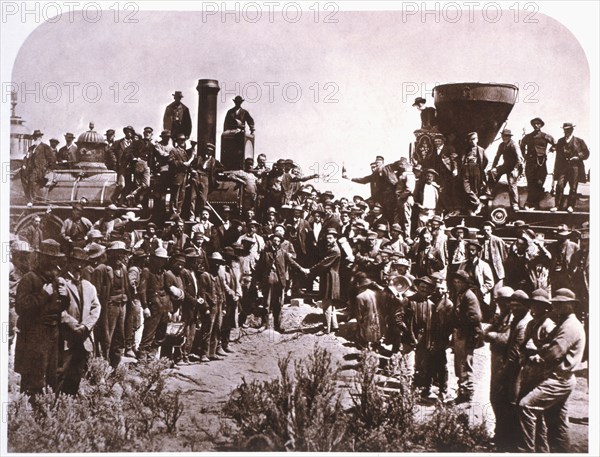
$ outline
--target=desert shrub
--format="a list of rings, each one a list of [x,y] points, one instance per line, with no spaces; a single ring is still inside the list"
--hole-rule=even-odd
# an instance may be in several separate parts
[[[346,424],[339,394],[336,389],[335,374],[337,370],[332,361],[330,353],[316,345],[314,352],[305,360],[296,362],[291,370],[291,353],[279,360],[279,378],[269,381],[247,383],[245,379],[234,391],[231,398],[225,406],[224,413],[233,419],[239,428],[239,434],[236,438],[236,447],[246,450],[332,451],[336,449],[345,435]]]
[[[97,358],[90,361],[87,372],[77,396],[57,395],[49,390],[31,400],[26,395],[20,395],[9,405],[8,418],[8,447],[11,452],[108,452],[153,450],[154,439],[164,426],[167,432],[173,432],[183,412],[183,404],[180,399],[180,391],[170,392],[165,389],[168,373],[164,370],[169,366],[169,361],[154,361],[134,369],[121,365],[113,371],[105,360]]]

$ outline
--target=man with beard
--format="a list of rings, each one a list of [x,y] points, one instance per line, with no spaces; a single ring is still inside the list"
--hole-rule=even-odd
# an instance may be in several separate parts
[[[176,91],[172,94],[174,101],[166,107],[163,119],[163,129],[171,132],[173,139],[176,139],[179,135],[183,135],[186,139],[189,138],[192,130],[192,123],[189,108],[181,102],[183,96],[181,91]]]
[[[110,280],[107,302],[102,303],[102,311],[99,324],[99,340],[102,356],[115,368],[119,365],[125,349],[125,317],[127,304],[133,299],[127,268],[127,262],[128,250],[124,242],[116,241],[110,244],[106,252],[108,257],[107,263],[109,268],[108,273]]]
[[[176,142],[168,160],[168,170],[171,181],[170,190],[171,188],[171,204],[173,209],[177,214],[181,215],[183,207],[184,200],[189,168],[196,157],[194,148],[193,153],[190,157],[186,149],[186,136],[182,133],[176,136],[172,135]]]
[[[67,265],[64,285],[67,291],[68,305],[61,315],[61,331],[64,348],[61,354],[61,367],[58,373],[58,391],[74,396],[78,393],[81,378],[85,373],[88,360],[94,350],[94,344],[92,338],[92,331],[99,318],[101,309],[97,296],[95,287],[89,282],[82,278],[81,272],[88,262],[88,256],[82,248],[74,248]]]
[[[453,146],[446,143],[446,139],[442,134],[437,134],[434,140],[437,154],[435,170],[438,172],[438,180],[440,187],[439,207],[449,216],[454,216],[459,214],[460,206],[460,197],[459,192],[461,185],[458,160],[458,155]]]
[[[428,276],[435,272],[444,270],[445,266],[441,252],[432,245],[433,236],[426,227],[423,227],[419,235],[419,242],[414,246],[412,256],[414,260],[414,265],[413,272],[416,277]]]
[[[520,146],[523,155],[525,159],[525,173],[527,181],[527,188],[528,194],[525,209],[529,210],[534,209],[539,209],[540,202],[544,196],[544,184],[548,173],[546,163],[547,159],[548,147],[550,146],[549,152],[555,152],[555,142],[552,136],[541,131],[541,129],[545,124],[541,118],[537,117],[529,121],[534,130],[523,137]]]
[[[62,311],[68,306],[68,295],[64,279],[59,277],[60,264],[66,256],[60,252],[60,245],[52,239],[43,240],[37,252],[37,264],[34,269],[23,276],[17,287],[15,299],[15,310],[18,316],[17,327],[19,332],[15,350],[15,371],[21,375],[21,392],[33,396],[41,393],[46,386],[56,389],[57,383],[57,374],[59,335],[59,326]]]
[[[575,126],[571,123],[563,123],[564,137],[560,138],[556,145],[556,159],[554,169],[554,178],[557,182],[555,197],[555,204],[551,211],[563,210],[565,184],[569,184],[569,193],[567,203],[567,211],[572,214],[577,201],[577,190],[580,182],[584,183],[587,181],[585,173],[585,169],[583,161],[588,159],[590,154],[587,146],[583,140],[574,136],[573,131]]]
[[[467,135],[468,147],[462,156],[461,160],[462,164],[461,171],[463,183],[463,190],[466,195],[467,205],[470,215],[478,215],[483,206],[479,199],[479,194],[486,179],[485,172],[488,162],[483,149],[478,144],[478,133],[472,132]]]
[[[32,204],[34,200],[42,198],[42,188],[46,185],[45,178],[46,174],[55,167],[55,158],[50,147],[41,141],[43,134],[40,130],[35,130],[32,135],[32,143],[27,152],[23,160],[20,173],[21,180],[27,201]]]
[[[144,327],[139,349],[139,359],[144,360],[155,357],[160,342],[164,339],[172,308],[171,295],[167,292],[173,283],[165,269],[168,259],[167,251],[163,248],[157,248],[150,258],[148,267],[143,269],[140,281],[139,291],[144,317]]]
[[[134,140],[135,132],[132,126],[127,126],[123,128],[124,137],[114,142],[110,150],[108,162],[110,168],[114,169],[117,173],[117,181],[115,189],[110,199],[112,203],[120,204],[122,199],[122,195],[125,190],[130,187],[130,178],[128,175],[128,167],[129,163],[127,154],[126,152]]]
[[[462,264],[460,264],[458,269],[468,273],[472,283],[476,286],[473,290],[478,297],[480,306],[483,313],[483,317],[486,322],[493,316],[495,311],[491,306],[491,292],[495,285],[493,273],[491,268],[487,262],[481,260],[480,255],[483,246],[476,240],[467,240],[467,248],[466,252],[467,258]]]
[[[341,253],[337,243],[338,231],[332,228],[327,231],[325,238],[326,244],[326,251],[323,259],[309,269],[302,270],[311,276],[320,275],[320,292],[324,317],[324,333],[329,333],[337,331],[338,327],[336,312],[335,303],[340,297],[340,292],[339,269],[341,257]]]
[[[470,274],[461,269],[450,275],[455,293],[455,312],[453,336],[454,362],[455,372],[458,378],[459,391],[457,396],[451,403],[458,404],[472,401],[474,390],[474,351],[483,345],[482,315],[480,306],[480,302],[475,293],[471,290],[472,284]]]

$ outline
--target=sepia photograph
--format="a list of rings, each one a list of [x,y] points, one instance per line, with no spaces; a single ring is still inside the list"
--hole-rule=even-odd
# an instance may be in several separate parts
[[[143,453],[161,455],[225,453],[397,453],[506,454],[538,453],[598,455],[598,393],[588,387],[597,380],[598,310],[589,304],[598,298],[597,226],[598,86],[599,2],[234,1],[81,1],[2,1],[0,29],[2,198],[1,221],[2,339],[0,357],[0,455]]]

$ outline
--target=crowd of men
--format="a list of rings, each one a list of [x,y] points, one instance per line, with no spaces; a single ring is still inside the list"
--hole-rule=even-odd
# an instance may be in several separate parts
[[[588,306],[588,254],[580,233],[562,225],[555,231],[556,242],[547,243],[522,221],[515,221],[516,239],[508,241],[494,235],[495,225],[487,220],[478,227],[445,226],[443,216],[456,209],[449,193],[434,182],[444,174],[463,183],[463,191],[479,189],[482,156],[476,135],[469,135],[472,147],[463,154],[449,153],[441,137],[441,151],[428,166],[424,161],[412,184],[406,158],[387,166],[382,156],[376,157],[370,176],[354,180],[371,184],[371,198],[337,196],[308,184],[292,161],[280,159],[270,169],[264,155],[246,161],[244,169],[227,174],[244,186],[244,198],[240,213],[225,205],[216,210],[207,202],[206,193],[217,166],[212,145],[205,145],[208,154],[198,162],[195,149],[185,150],[186,132],[177,135],[175,147],[168,144],[170,132],[162,131],[160,143],[149,142],[152,131],[146,128],[141,143],[164,148],[158,181],[172,194],[173,206],[163,208],[169,220],[163,224],[146,223],[140,231],[135,212],[119,207],[120,199],[136,199],[140,192],[152,192],[146,162],[130,175],[134,188],[123,182],[101,219],[89,221],[82,205],[76,204],[56,240],[46,236],[41,218],[11,241],[11,342],[15,335],[15,371],[21,374],[21,390],[35,397],[45,387],[76,395],[89,356],[101,356],[116,368],[124,355],[142,363],[161,354],[178,363],[214,363],[234,351],[230,343],[232,329],[247,326],[251,315],[280,333],[283,304],[292,297],[312,297],[316,282],[323,315],[322,335],[338,331],[338,308],[345,308],[345,318],[357,318],[356,343],[361,347],[400,354],[412,367],[414,386],[424,398],[459,404],[471,402],[474,393],[473,352],[489,341],[492,354],[491,400],[496,416],[496,443],[499,449],[568,451],[568,423],[565,404],[575,385],[574,373],[584,356],[586,337],[583,326]],[[513,164],[505,151],[517,152],[507,131],[490,173],[490,187],[502,173],[512,173]],[[452,346],[459,389],[457,397],[449,399],[446,351]],[[474,213],[480,204],[477,195],[467,199]],[[576,188],[577,179],[565,178]],[[125,135],[134,133],[132,128],[124,128]]]

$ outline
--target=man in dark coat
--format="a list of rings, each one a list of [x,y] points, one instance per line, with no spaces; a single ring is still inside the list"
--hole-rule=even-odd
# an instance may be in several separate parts
[[[530,121],[534,131],[524,136],[520,145],[522,153],[525,159],[525,172],[527,183],[528,196],[525,206],[526,209],[532,209],[539,208],[540,202],[544,195],[544,185],[547,175],[547,150],[549,145],[552,153],[555,149],[555,142],[552,136],[541,131],[541,129],[545,124],[541,118],[537,117]]]
[[[515,210],[519,210],[519,202],[517,186],[517,181],[520,174],[519,168],[523,166],[523,160],[520,152],[512,138],[512,131],[505,129],[501,132],[502,140],[492,164],[492,168],[488,173],[488,195],[492,198],[492,192],[494,187],[500,179],[502,175],[507,174],[509,200],[512,208]],[[498,166],[499,158],[502,158],[502,164]]]
[[[26,198],[30,201],[42,198],[42,194],[41,190],[45,185],[45,175],[55,167],[55,157],[50,147],[41,141],[43,134],[40,130],[35,130],[32,135],[33,142],[24,158],[20,174]]]
[[[338,329],[338,325],[335,306],[335,301],[340,298],[340,291],[339,270],[341,254],[337,241],[338,233],[336,229],[332,228],[327,231],[325,238],[327,250],[323,259],[308,270],[304,268],[304,271],[312,276],[320,273],[320,291],[324,313],[324,329],[325,333],[329,333]]]
[[[253,134],[255,130],[255,124],[253,119],[249,112],[240,107],[245,100],[240,96],[238,94],[233,100],[235,106],[226,112],[223,130],[230,133],[237,133],[245,131],[246,124],[248,124],[251,134]]]
[[[111,202],[116,204],[121,203],[124,192],[131,187],[131,178],[130,173],[128,176],[129,156],[126,152],[133,142],[135,135],[135,131],[132,126],[127,126],[123,128],[124,137],[114,142],[109,151],[107,159],[108,167],[115,170],[117,174],[117,181],[115,189],[111,197]]]
[[[446,143],[446,138],[440,134],[435,137],[434,142],[436,149],[436,158],[435,169],[438,173],[438,182],[440,186],[439,205],[440,209],[449,214],[455,215],[459,213],[460,206],[460,192],[461,184],[459,171],[458,156],[455,149],[452,145]]]
[[[562,127],[564,131],[564,137],[560,138],[556,145],[556,158],[554,168],[554,180],[557,181],[555,196],[555,204],[551,211],[562,210],[564,201],[564,190],[567,183],[569,186],[569,194],[567,202],[567,211],[572,213],[577,201],[577,195],[578,183],[586,183],[586,178],[585,169],[583,161],[589,159],[589,151],[585,142],[581,139],[574,136],[573,131],[575,126],[571,123],[564,123]]]
[[[43,241],[37,251],[38,263],[34,269],[23,276],[17,287],[15,299],[15,310],[18,316],[17,327],[19,331],[15,351],[15,371],[21,375],[21,392],[31,395],[39,394],[47,386],[57,388],[58,347],[59,349],[59,325],[62,311],[68,306],[67,290],[63,279],[59,277],[59,263],[64,260],[65,255],[60,252],[60,246],[56,241],[49,239]]]
[[[474,350],[483,345],[483,331],[481,323],[482,317],[479,299],[471,289],[472,285],[470,275],[463,270],[459,270],[450,276],[457,296],[453,301],[456,307],[455,322],[453,336],[454,362],[459,388],[458,395],[454,400],[455,404],[472,401],[474,389]]]
[[[187,140],[190,137],[192,126],[191,116],[188,107],[181,102],[183,96],[181,91],[176,91],[173,94],[174,101],[166,107],[163,119],[163,129],[171,131],[171,135],[174,145],[179,134],[183,134]]]
[[[479,199],[479,194],[485,182],[485,171],[488,162],[483,149],[478,144],[478,134],[475,132],[470,132],[467,137],[469,144],[467,149],[462,156],[462,167],[461,171],[463,180],[463,188],[466,195],[467,207],[471,215],[477,215],[481,210],[483,206]]]

